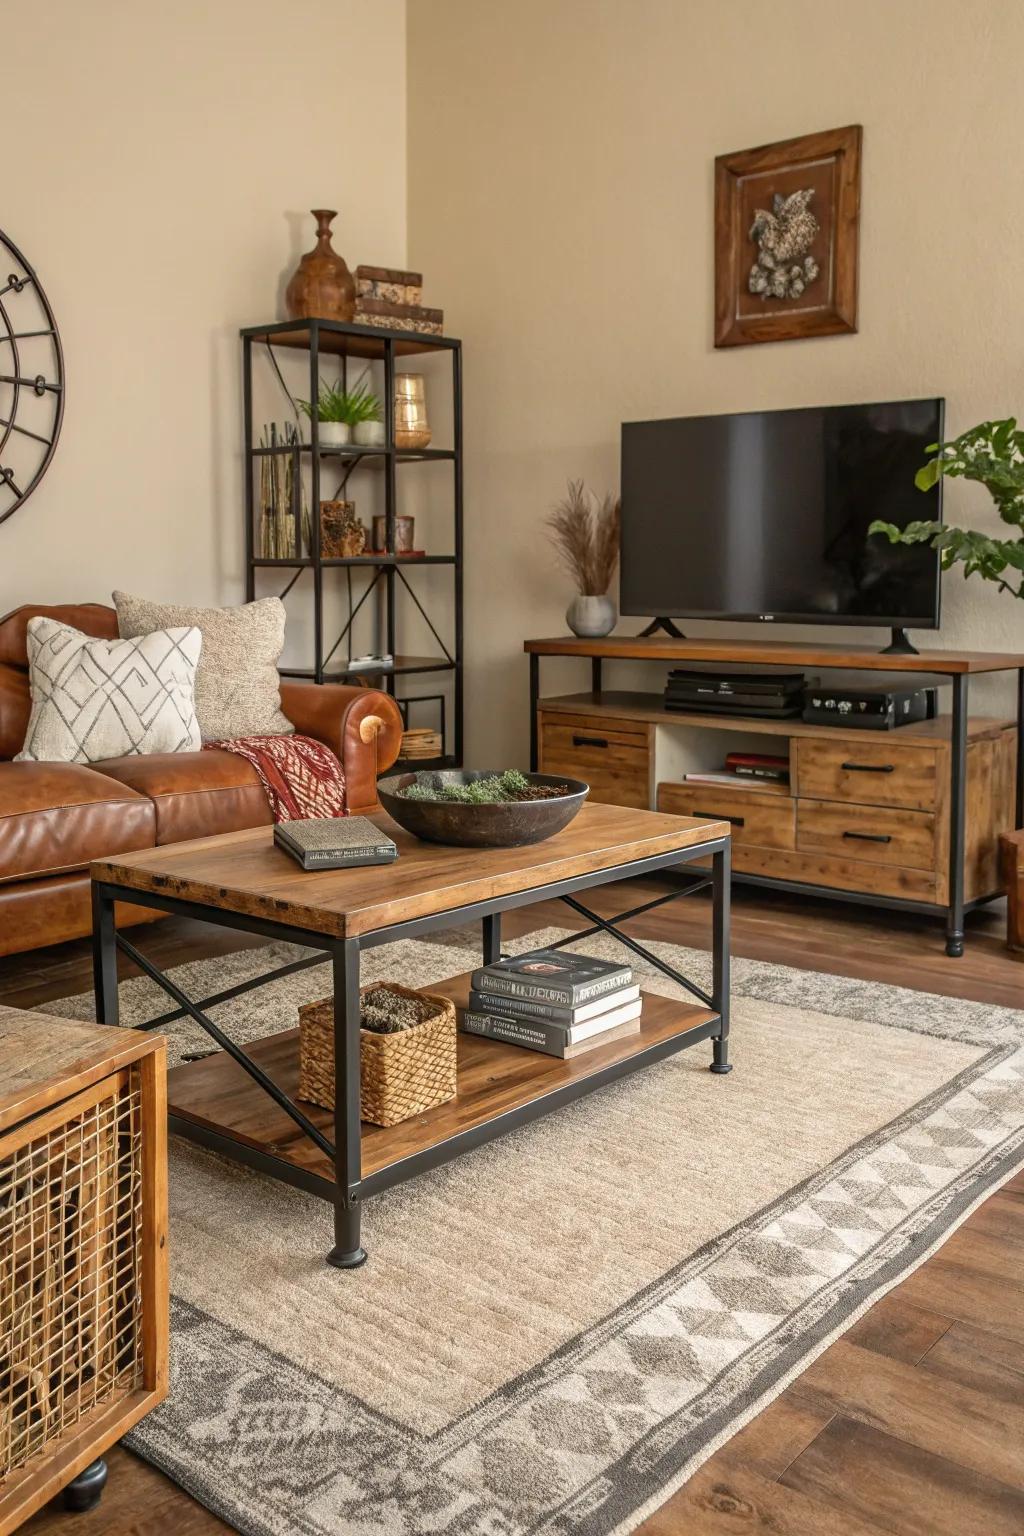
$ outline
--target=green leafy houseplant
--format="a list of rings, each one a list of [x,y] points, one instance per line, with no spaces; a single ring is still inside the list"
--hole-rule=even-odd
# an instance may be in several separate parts
[[[381,405],[378,397],[362,384],[358,384],[351,390],[346,390],[339,385],[332,385],[321,380],[318,399],[315,408],[318,421],[340,423],[352,426],[367,421],[377,421],[381,419]],[[297,403],[307,417],[312,418],[314,407],[310,401],[300,399]]]
[[[894,544],[928,543],[940,553],[941,568],[945,571],[962,562],[965,578],[976,573],[1024,601],[1024,434],[1014,418],[980,423],[949,443],[929,445],[927,452],[935,455],[915,475],[915,485],[924,492],[932,488],[942,476],[969,479],[983,484],[995,503],[1001,520],[1016,531],[1012,538],[994,538],[974,530],[945,526],[934,521],[914,521],[902,528],[878,519],[869,526],[869,534],[883,534]]]

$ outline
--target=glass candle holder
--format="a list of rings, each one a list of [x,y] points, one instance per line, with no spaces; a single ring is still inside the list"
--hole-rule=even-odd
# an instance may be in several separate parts
[[[396,373],[395,378],[395,445],[397,449],[412,450],[423,449],[431,442],[431,431],[427,415],[424,376],[413,373]]]

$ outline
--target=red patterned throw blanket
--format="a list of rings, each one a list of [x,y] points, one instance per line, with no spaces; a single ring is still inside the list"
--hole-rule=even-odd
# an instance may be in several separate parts
[[[261,779],[275,822],[312,818],[340,817],[347,814],[345,777],[341,762],[329,748],[312,738],[301,735],[277,735],[273,736],[252,736],[206,743],[204,748],[224,750],[243,757],[252,764]]]

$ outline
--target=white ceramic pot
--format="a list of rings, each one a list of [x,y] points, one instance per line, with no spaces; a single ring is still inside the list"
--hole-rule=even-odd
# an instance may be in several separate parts
[[[337,447],[350,445],[352,429],[348,423],[329,421],[318,421],[318,434],[320,447]]]
[[[374,420],[366,420],[356,424],[353,429],[353,440],[356,445],[371,448],[383,447],[385,442],[385,425],[382,421]]]
[[[567,623],[574,634],[582,638],[598,638],[609,634],[614,627],[617,619],[615,602],[608,596],[594,596],[578,595],[569,606],[566,615]]]

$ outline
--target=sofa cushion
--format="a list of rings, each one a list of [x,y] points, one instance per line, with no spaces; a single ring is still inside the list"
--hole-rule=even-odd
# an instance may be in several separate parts
[[[156,844],[165,844],[271,824],[272,818],[267,798],[255,769],[244,759],[228,752],[213,749],[194,753],[129,756],[96,764],[98,771],[152,799],[156,813]]]
[[[188,752],[200,748],[201,738],[195,707],[195,678],[203,639],[196,628],[163,629],[135,639],[96,639],[48,617],[36,616],[27,624],[32,710],[19,760],[90,763],[130,753]]]
[[[196,709],[204,742],[256,735],[288,735],[294,728],[280,708],[280,683],[277,667],[285,641],[285,607],[280,598],[270,597],[223,609],[155,603],[117,590],[113,594],[121,636],[135,637],[172,626],[197,627],[203,635],[202,649],[196,681]]]
[[[156,839],[156,818],[152,803],[129,786],[116,782],[81,764],[0,762],[0,883],[39,877],[84,868],[94,858],[152,847]]]

